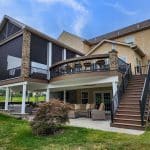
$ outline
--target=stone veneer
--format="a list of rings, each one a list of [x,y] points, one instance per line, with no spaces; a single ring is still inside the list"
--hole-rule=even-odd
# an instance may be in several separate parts
[[[118,52],[117,51],[112,49],[109,53],[110,66],[110,70],[118,70]]]
[[[30,49],[31,37],[31,33],[29,31],[25,30],[24,30],[23,34],[23,38],[22,51],[22,63],[21,76],[24,78],[28,78],[30,73]]]

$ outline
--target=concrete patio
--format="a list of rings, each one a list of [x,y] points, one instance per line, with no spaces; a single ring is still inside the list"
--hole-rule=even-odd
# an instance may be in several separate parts
[[[107,131],[114,132],[123,133],[136,135],[140,135],[144,133],[144,131],[137,130],[127,129],[120,128],[110,127],[110,120],[102,121],[94,121],[88,118],[79,118],[75,119],[70,119],[70,123],[69,124],[70,126],[81,127],[93,129]]]

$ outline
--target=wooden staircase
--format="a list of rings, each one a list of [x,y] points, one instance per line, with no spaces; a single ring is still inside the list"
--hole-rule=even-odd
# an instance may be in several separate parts
[[[145,128],[142,126],[141,125],[141,121],[140,108],[139,101],[141,98],[142,90],[144,85],[145,77],[146,76],[138,75],[134,75],[130,81],[129,82],[124,94],[122,95],[120,103],[118,108],[114,117],[114,120],[112,124],[113,127],[125,128],[132,129],[136,129],[141,130]]]

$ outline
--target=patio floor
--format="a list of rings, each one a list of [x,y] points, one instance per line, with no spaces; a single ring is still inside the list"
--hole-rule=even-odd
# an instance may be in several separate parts
[[[102,121],[94,121],[88,118],[77,118],[75,119],[70,119],[70,123],[69,124],[70,126],[81,127],[87,128],[100,130],[107,131],[122,133],[132,134],[135,135],[139,135],[144,133],[144,131],[130,129],[126,129],[120,128],[110,127],[110,120]]]

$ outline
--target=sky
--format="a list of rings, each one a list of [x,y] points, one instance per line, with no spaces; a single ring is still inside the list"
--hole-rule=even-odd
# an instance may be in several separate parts
[[[60,35],[63,30],[70,32],[79,36],[85,39],[89,39],[120,28],[148,19],[150,19],[150,0],[0,0],[0,21],[4,15],[8,15],[38,30],[51,36],[52,37],[56,38]]]

